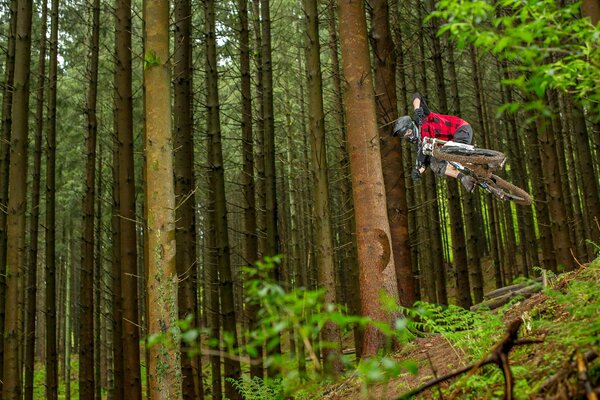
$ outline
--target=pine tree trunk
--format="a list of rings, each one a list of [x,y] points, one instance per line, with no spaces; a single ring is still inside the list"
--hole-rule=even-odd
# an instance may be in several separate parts
[[[328,5],[328,25],[330,34],[329,43],[331,62],[333,86],[333,111],[338,134],[337,135],[339,159],[338,165],[342,178],[338,180],[339,212],[337,226],[341,226],[336,247],[342,249],[337,255],[338,264],[342,278],[340,285],[342,289],[338,300],[349,307],[350,313],[357,315],[360,311],[360,298],[349,293],[358,293],[359,288],[358,275],[357,254],[355,236],[351,233],[355,232],[354,209],[352,198],[352,187],[348,153],[348,145],[345,124],[342,88],[337,32],[336,15],[337,2],[331,1]],[[357,356],[360,357],[362,344],[360,328],[354,327],[354,340]]]
[[[220,344],[220,333],[221,327],[220,310],[219,287],[220,286],[216,242],[216,228],[215,207],[214,174],[209,174],[208,179],[207,214],[206,218],[207,222],[206,235],[206,262],[208,269],[208,275],[209,289],[208,293],[207,310],[210,330],[210,338]],[[221,358],[220,355],[220,345],[212,347],[213,352],[210,354],[211,374],[211,394],[214,399],[223,399]],[[212,138],[209,137],[207,141],[208,162],[210,166],[210,155],[212,152]]]
[[[467,263],[471,276],[471,281],[475,302],[478,303],[483,300],[483,276],[481,262],[481,256],[479,252],[480,242],[477,227],[481,225],[482,221],[481,217],[476,212],[476,203],[478,199],[476,193],[463,195],[463,204],[465,228],[465,235],[467,251]],[[448,51],[449,51],[451,62],[449,63],[450,71],[450,83],[453,112],[460,116],[462,113],[458,91],[458,84],[454,60],[454,52],[450,44]],[[475,52],[471,51],[471,59],[475,89],[476,109],[481,110],[482,92],[479,68]],[[479,127],[479,131],[484,134],[484,127],[481,112],[477,112],[480,116]]]
[[[529,164],[534,197],[536,200],[535,204],[538,227],[540,232],[539,237],[542,251],[541,258],[541,263],[543,268],[549,270],[556,270],[556,257],[553,246],[552,239],[551,224],[548,209],[548,204],[546,191],[544,186],[543,169],[540,156],[541,152],[539,141],[534,126],[528,125],[525,137],[530,138],[525,141],[528,147],[527,152],[529,159]]]
[[[19,302],[19,284],[26,260],[25,235],[26,229],[25,225],[28,152],[28,127],[31,33],[31,27],[32,5],[30,1],[20,0],[17,4],[16,39],[15,46],[15,65],[19,66],[14,72],[12,107],[12,134],[10,138],[10,162],[8,180],[8,200],[6,230],[7,234],[6,273],[6,304],[15,305]],[[21,370],[19,360],[19,344],[22,339],[21,335],[20,314],[21,310],[17,307],[12,306],[6,308],[4,325],[3,384],[2,394],[4,399],[21,399]]]
[[[262,38],[260,22],[260,0],[252,0],[252,4],[254,17],[253,25],[254,29],[254,46],[256,78],[255,79],[256,90],[258,101],[256,102],[257,112],[255,144],[254,149],[255,155],[256,181],[256,196],[258,252],[259,258],[265,256],[266,240],[265,189],[264,129],[263,75]]]
[[[370,67],[366,22],[362,3],[345,0],[340,0],[339,5],[341,50],[342,54],[344,77],[347,84],[345,95],[345,106],[355,210],[361,302],[362,314],[376,320],[391,323],[391,316],[381,306],[378,299],[381,289],[393,299],[398,300],[395,272],[391,250],[389,225],[385,201],[385,189],[383,183],[375,106]],[[362,357],[374,356],[383,346],[385,338],[373,327],[368,327],[364,333]]]
[[[571,268],[571,257],[569,252],[570,242],[566,212],[562,203],[563,192],[560,177],[561,177],[555,141],[556,141],[555,133],[549,121],[540,118],[537,125],[538,135],[538,139],[540,143],[539,152],[543,170],[543,179],[545,190],[547,194],[549,216],[551,223],[552,240],[557,264],[550,268],[556,272],[558,264],[568,268]]]
[[[73,251],[71,248],[70,232],[72,232],[72,223],[69,219],[69,227],[67,236],[65,238],[67,243],[69,243],[67,253],[63,267],[64,271],[63,273],[65,285],[60,287],[64,287],[64,329],[63,333],[64,343],[64,348],[62,353],[64,362],[64,374],[63,379],[65,383],[65,400],[70,400],[71,386],[71,364],[70,359],[72,346],[71,345],[72,330],[71,319],[72,315],[71,300],[72,300],[71,293],[73,289],[74,278],[69,265],[75,265],[73,258]]]
[[[243,194],[245,203],[244,214],[244,262],[248,265],[253,265],[258,259],[258,240],[257,221],[255,171],[252,111],[252,85],[250,59],[250,39],[248,15],[248,0],[239,0],[240,36],[240,64],[242,107],[242,123],[241,128],[242,134],[243,170]],[[263,369],[262,356],[263,350],[260,345],[257,349],[257,356],[253,358],[250,368],[251,377],[263,377]],[[258,305],[247,305],[247,318],[250,331],[256,329]]]
[[[57,280],[56,251],[56,165],[56,123],[57,79],[58,33],[58,0],[52,0],[51,15],[51,22],[49,78],[48,118],[47,122],[46,185],[46,237],[46,309],[46,395],[49,400],[55,400],[58,395],[58,360],[57,337],[57,317],[56,300],[57,296],[56,285]]]
[[[8,210],[9,180],[10,151],[12,120],[12,107],[14,87],[15,55],[16,30],[17,18],[17,0],[11,0],[8,12],[10,17],[9,24],[4,68],[5,76],[2,98],[2,128],[0,148],[0,205],[4,210]],[[5,316],[6,282],[7,240],[7,212],[0,212],[0,332],[5,333]],[[4,340],[0,340],[0,354],[4,354]],[[4,363],[0,362],[0,380],[2,380]],[[2,394],[2,385],[0,385],[0,397]]]
[[[265,255],[272,256],[278,254],[277,209],[276,186],[275,149],[275,136],[274,119],[273,96],[273,78],[271,32],[270,5],[269,0],[260,0],[261,30],[262,47],[261,51],[262,61],[262,68],[263,90],[262,94],[263,104],[264,138],[265,194],[266,226],[266,242]]]
[[[428,212],[428,201],[430,201],[432,196],[428,196],[428,186],[426,182],[433,179],[430,173],[424,178],[425,182],[415,185],[416,223],[416,230],[417,246],[423,251],[418,251],[420,258],[419,267],[420,286],[422,293],[422,299],[427,302],[436,303],[438,302],[437,296],[435,270],[432,254],[425,249],[431,248],[431,228],[426,224]]]
[[[206,67],[207,107],[208,115],[207,132],[211,145],[209,157],[210,169],[213,184],[212,188],[215,198],[215,228],[217,259],[219,274],[221,309],[223,324],[223,333],[230,335],[233,348],[237,347],[236,313],[234,306],[234,296],[233,277],[230,256],[230,246],[228,230],[228,217],[226,205],[225,185],[220,118],[220,110],[215,29],[215,5],[214,0],[205,0]],[[241,399],[241,395],[235,390],[231,380],[240,378],[241,370],[240,362],[230,357],[226,357],[224,362],[225,388],[225,395],[230,399]]]
[[[47,17],[47,1],[42,1],[41,30],[39,45],[37,93],[36,94],[35,135],[34,146],[31,200],[30,233],[29,254],[26,284],[27,296],[26,310],[27,314],[27,322],[25,330],[25,370],[24,399],[29,400],[33,399],[35,358],[36,318],[37,284],[39,231],[41,172],[42,140],[44,121],[44,92],[46,78],[45,74]]]
[[[325,118],[323,106],[322,79],[320,60],[319,25],[317,0],[304,0],[304,7],[306,26],[306,68],[308,85],[309,135],[311,150],[311,171],[313,179],[313,210],[315,234],[315,246],[320,285],[325,289],[324,302],[331,304],[336,304],[335,269],[332,232],[329,205],[329,183],[325,136]],[[326,346],[322,351],[322,355],[326,373],[339,374],[342,368],[339,348]],[[333,343],[340,343],[340,331],[337,325],[330,321],[324,325],[321,335],[324,342]]]
[[[397,118],[396,71],[396,63],[392,38],[389,25],[389,13],[387,0],[376,0],[371,2],[372,10],[372,35],[373,51],[375,59],[375,89],[382,157],[382,166],[386,192],[386,202],[391,234],[392,249],[396,271],[396,275],[400,301],[403,306],[410,307],[416,300],[414,284],[412,276],[412,265],[408,229],[408,210],[405,187],[403,183],[403,175],[398,172],[403,170],[401,137],[391,137],[392,123]]]
[[[120,291],[123,324],[122,325],[123,367],[123,385],[115,389],[123,391],[124,398],[136,400],[141,398],[140,356],[139,342],[140,338],[139,330],[137,278],[138,274],[137,261],[137,248],[135,186],[135,176],[133,154],[132,72],[132,56],[131,49],[132,45],[131,0],[116,0],[115,16],[116,20],[115,45],[116,49],[115,82],[115,98],[116,128],[119,145],[119,162],[120,248],[120,279],[121,287],[116,289]]]
[[[121,236],[120,223],[119,156],[119,143],[116,133],[113,137],[112,150],[112,205],[111,220],[112,242],[111,267],[112,265],[111,278],[109,284],[112,301],[112,306],[109,312],[112,317],[109,322],[112,323],[112,331],[110,352],[113,357],[113,361],[111,370],[108,375],[112,380],[112,385],[109,385],[108,392],[108,397],[113,400],[120,400],[124,399],[123,386],[123,356],[122,329],[122,321],[121,276]],[[117,115],[115,112],[114,117],[115,126],[117,126]]]
[[[600,19],[600,3],[596,0],[583,0],[581,8],[582,8],[582,12],[584,16],[590,18],[591,22],[595,27]]]
[[[591,135],[588,130],[582,108],[567,95],[567,101],[566,110],[571,112],[573,123],[573,135],[570,136],[574,138],[578,164],[578,171],[582,171],[582,183],[585,208],[586,212],[584,217],[589,223],[590,228],[587,233],[587,238],[596,243],[600,243],[600,229],[597,228],[595,221],[600,221],[600,190],[599,177],[594,172],[594,158],[590,143]],[[588,254],[592,257],[592,254]]]
[[[103,294],[104,290],[103,284],[104,264],[103,251],[104,245],[103,238],[104,232],[102,224],[104,216],[103,207],[104,201],[103,197],[104,183],[102,169],[104,163],[103,144],[101,141],[98,148],[96,181],[97,193],[96,197],[95,230],[95,235],[96,239],[95,243],[94,284],[94,302],[96,306],[94,314],[94,338],[95,348],[94,361],[95,387],[94,400],[102,400],[102,389],[106,387],[104,378],[106,369],[106,342],[104,333],[106,332],[106,324],[102,317],[104,311],[106,306]]]
[[[170,332],[179,317],[178,311],[175,230],[175,198],[173,164],[173,144],[171,124],[171,86],[169,56],[169,0],[155,1],[144,3],[145,39],[145,56],[144,77],[145,99],[145,138],[144,142],[145,164],[145,204],[146,240],[148,250],[145,255],[147,276],[146,281],[147,300],[149,305],[147,312],[148,335],[163,333],[173,342],[173,346],[161,343],[151,347],[148,351],[148,378],[150,399],[182,399],[181,354],[178,345],[179,338]]]
[[[86,188],[83,201],[83,229],[82,236],[80,302],[79,331],[80,335],[79,358],[79,389],[81,398],[90,399],[94,397],[95,389],[94,358],[94,314],[95,310],[94,301],[94,255],[95,247],[94,212],[96,176],[96,147],[97,125],[96,106],[97,100],[99,45],[99,24],[100,4],[99,0],[94,0],[92,8],[92,35],[90,49],[90,63],[88,67],[88,75],[89,83],[85,111],[87,119],[86,156]]]
[[[193,116],[193,97],[192,88],[193,76],[191,38],[192,26],[191,0],[175,0],[174,65],[174,137],[175,159],[174,170],[175,174],[176,218],[176,263],[179,280],[178,302],[179,302],[179,319],[193,318],[189,329],[196,329],[198,325],[196,254],[196,234],[195,211],[196,207],[194,163]],[[201,379],[202,367],[199,357],[183,356],[181,360],[183,379],[182,395],[184,399],[203,399],[203,391]]]
[[[517,210],[521,245],[521,251],[525,253],[524,257],[525,261],[522,270],[522,275],[528,277],[533,267],[539,265],[538,250],[538,245],[536,238],[532,207],[519,207]],[[517,122],[514,115],[507,115],[508,121],[508,154],[510,168],[514,182],[519,187],[528,190],[528,183],[525,170],[526,159],[525,152],[517,133]],[[505,102],[510,103],[514,102],[512,89],[506,85],[501,85],[504,89],[504,94],[503,98]],[[502,79],[508,79],[509,75],[506,63],[502,63]]]

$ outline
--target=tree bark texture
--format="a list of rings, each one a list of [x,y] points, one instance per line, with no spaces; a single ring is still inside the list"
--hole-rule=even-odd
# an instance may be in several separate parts
[[[10,162],[8,179],[7,236],[6,271],[6,304],[12,305],[6,308],[4,328],[3,381],[2,394],[5,399],[21,399],[21,370],[19,360],[19,344],[21,340],[20,308],[14,306],[19,304],[19,282],[25,266],[26,258],[25,237],[26,227],[25,223],[28,153],[28,122],[29,100],[32,3],[27,0],[18,0],[17,5],[16,38],[15,47],[15,65],[20,66],[14,71],[12,109],[12,133],[10,137]]]
[[[407,307],[412,306],[416,299],[414,286],[408,228],[408,210],[406,192],[401,171],[403,170],[401,137],[391,135],[393,121],[397,118],[396,69],[396,62],[392,37],[389,24],[388,0],[376,0],[370,3],[372,7],[372,42],[375,61],[375,89],[381,151],[383,175],[386,189],[386,200],[391,234],[392,252],[393,250],[400,304]]]
[[[4,77],[4,86],[2,96],[2,128],[0,148],[0,205],[4,210],[8,210],[9,182],[10,150],[12,119],[12,106],[14,87],[15,55],[16,30],[17,20],[17,0],[11,0],[8,12],[10,16],[5,58]],[[5,320],[6,282],[7,240],[7,212],[0,212],[0,332],[4,332]],[[4,354],[4,340],[0,340],[0,354]],[[0,380],[3,376],[3,363],[0,363]],[[0,397],[2,392],[2,387],[0,384]]]
[[[27,292],[25,342],[25,353],[24,396],[26,400],[33,400],[34,384],[35,353],[36,323],[37,279],[39,232],[41,173],[42,140],[44,121],[45,90],[46,74],[45,70],[46,62],[46,48],[47,14],[48,10],[47,1],[43,1],[41,13],[41,29],[39,45],[38,74],[36,101],[35,128],[31,199],[30,234],[29,253],[26,288]]]
[[[225,193],[225,178],[220,120],[220,107],[218,87],[218,74],[215,27],[215,0],[205,0],[206,68],[207,108],[208,114],[207,133],[211,144],[209,158],[212,189],[214,193],[216,250],[219,273],[219,281],[221,314],[223,323],[223,333],[230,336],[232,348],[236,348],[238,343],[236,324],[236,313],[234,305],[234,291],[233,278],[230,254],[230,245],[228,229],[228,217]],[[224,362],[225,394],[230,400],[241,399],[241,394],[234,389],[231,379],[240,379],[241,370],[240,361],[227,356]]]
[[[83,222],[81,262],[80,303],[79,330],[80,336],[79,359],[79,390],[81,398],[90,399],[94,397],[95,389],[94,358],[94,313],[96,309],[94,303],[94,290],[95,232],[94,226],[95,218],[96,152],[96,140],[98,125],[96,112],[97,104],[98,69],[99,59],[99,24],[100,4],[99,0],[94,0],[92,8],[92,30],[90,50],[91,51],[88,69],[88,89],[85,109],[87,124],[86,153],[86,173],[85,177],[86,185],[83,202]]]
[[[329,205],[329,183],[325,136],[325,119],[324,115],[322,77],[320,59],[319,26],[317,0],[305,0],[304,5],[306,28],[306,67],[309,97],[308,102],[309,111],[308,116],[309,136],[311,148],[311,169],[313,188],[313,210],[315,234],[315,241],[317,264],[320,284],[325,290],[324,301],[329,304],[336,304],[335,270],[333,241]],[[326,373],[339,374],[342,368],[340,350],[337,346],[340,341],[340,331],[337,325],[330,321],[324,325],[322,332],[322,340],[331,344],[321,350]]]
[[[273,76],[270,4],[269,0],[260,0],[261,29],[262,49],[261,47],[262,67],[262,77],[263,83],[262,87],[264,134],[265,198],[266,222],[266,242],[265,255],[270,256],[276,255],[279,251],[277,223],[276,173],[275,162],[275,132],[273,98]]]
[[[566,211],[562,203],[562,196],[564,195],[561,184],[561,172],[559,168],[555,134],[549,121],[545,120],[540,117],[537,125],[540,155],[543,171],[543,179],[545,191],[547,195],[549,216],[550,216],[553,246],[556,256],[556,262],[558,265],[553,265],[552,270],[555,270],[559,264],[570,269],[572,259],[569,251],[570,245],[570,241],[566,215]]]
[[[147,314],[148,334],[167,334],[175,346],[159,343],[148,350],[149,399],[180,399],[182,395],[181,368],[180,352],[176,335],[170,332],[179,316],[178,309],[175,230],[175,201],[173,159],[173,144],[171,124],[171,86],[169,56],[169,0],[164,0],[146,1],[144,6],[145,36],[145,57],[144,76],[145,98],[145,138],[144,142],[145,164],[145,199],[146,243],[148,247],[146,263],[147,278],[146,283],[148,307]]]
[[[239,0],[240,38],[240,68],[242,105],[241,103],[242,117],[241,127],[242,135],[243,172],[244,222],[244,262],[248,265],[253,265],[258,259],[258,234],[256,200],[254,141],[252,102],[252,86],[250,56],[250,38],[248,14],[248,0]],[[263,348],[259,346],[257,350],[257,356],[253,358],[250,368],[251,377],[263,377],[263,364],[262,360]],[[248,321],[249,329],[256,329],[258,316],[258,305],[251,304],[246,307],[246,316]]]
[[[121,252],[120,259],[121,303],[122,309],[123,379],[122,391],[125,398],[134,400],[141,399],[140,354],[139,344],[140,336],[139,330],[137,278],[138,274],[137,261],[137,238],[136,227],[137,223],[135,193],[135,173],[134,166],[132,92],[132,45],[131,0],[116,0],[115,9],[116,28],[115,37],[116,56],[115,61],[115,97],[116,129],[119,146],[119,186],[120,248]]]
[[[57,296],[56,233],[56,127],[57,92],[58,46],[59,0],[51,0],[51,22],[49,72],[49,87],[47,129],[46,142],[47,147],[46,154],[46,215],[45,222],[46,228],[45,245],[46,269],[45,274],[46,280],[46,398],[52,400],[58,398],[58,341],[61,336],[57,336],[57,313],[56,300]]]
[[[175,161],[174,165],[176,206],[176,263],[179,280],[178,301],[179,319],[193,318],[189,329],[196,329],[198,325],[197,283],[196,224],[195,212],[196,208],[196,183],[194,171],[193,104],[193,75],[191,37],[192,31],[192,13],[190,0],[176,0],[174,5],[175,9],[174,42],[175,46],[174,61],[174,137]],[[181,357],[183,380],[182,394],[184,399],[203,399],[204,392],[202,386],[200,357]]]
[[[398,302],[397,285],[393,257],[391,252],[390,233],[385,200],[385,190],[381,168],[381,160],[372,80],[371,76],[366,21],[362,3],[355,0],[339,0],[340,35],[344,77],[347,84],[345,91],[345,108],[355,210],[361,304],[362,314],[379,321],[391,322],[391,316],[381,307],[380,296],[382,292]],[[381,334],[373,327],[368,327],[364,333],[362,357],[374,356],[383,346],[384,340]]]

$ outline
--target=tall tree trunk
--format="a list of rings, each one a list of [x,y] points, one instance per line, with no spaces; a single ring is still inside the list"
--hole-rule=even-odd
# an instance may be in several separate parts
[[[220,330],[221,326],[220,311],[219,286],[219,274],[216,244],[215,192],[213,189],[214,185],[213,180],[215,179],[214,174],[209,174],[208,179],[207,209],[206,250],[207,254],[206,261],[208,272],[208,281],[209,283],[208,298],[206,305],[209,322],[210,332],[210,338],[220,344]],[[219,345],[213,346],[215,351],[210,355],[211,373],[211,394],[214,399],[223,399],[222,374],[220,350],[220,345]],[[209,156],[212,152],[212,138],[208,137],[207,144],[207,149]],[[210,166],[210,159],[208,163]]]
[[[348,305],[350,312],[355,315],[360,312],[360,297],[355,295],[347,295],[351,293],[358,294],[359,288],[355,237],[353,233],[355,230],[354,209],[352,198],[352,186],[348,150],[348,145],[345,124],[342,87],[339,55],[336,16],[337,2],[333,1],[328,4],[328,24],[330,35],[329,44],[331,56],[331,63],[334,93],[333,108],[338,134],[339,167],[343,178],[339,180],[340,213],[339,217],[340,233],[337,246],[342,251],[337,256],[340,274],[343,278],[342,287],[342,295],[338,300]],[[362,345],[361,329],[354,327],[354,340],[357,356],[360,357]]]
[[[64,329],[63,334],[64,346],[63,350],[64,370],[64,375],[63,379],[65,383],[65,400],[70,400],[71,386],[71,351],[72,347],[71,340],[73,332],[71,323],[72,311],[71,304],[72,298],[71,294],[75,279],[71,266],[76,264],[74,262],[74,252],[71,243],[74,243],[71,239],[72,225],[71,219],[69,218],[67,235],[63,237],[67,245],[67,255],[64,259],[64,263],[58,266],[63,268],[64,282],[66,283],[60,287],[64,288],[62,293],[64,300]]]
[[[533,266],[539,265],[538,252],[538,244],[536,240],[535,229],[535,222],[533,218],[533,207],[519,207],[517,211],[518,215],[521,245],[525,261],[522,270],[523,276],[528,276]],[[528,183],[526,177],[525,167],[526,159],[525,150],[520,141],[518,136],[516,119],[514,115],[508,115],[508,132],[509,136],[508,155],[510,168],[514,182],[517,186],[528,190]],[[504,96],[503,98],[506,103],[511,103],[514,101],[512,89],[507,85],[502,85]],[[509,75],[506,63],[502,63],[502,79],[508,79]]]
[[[252,122],[252,86],[250,59],[250,40],[248,14],[248,0],[239,0],[240,36],[240,64],[242,108],[242,121],[241,125],[242,135],[243,169],[243,195],[245,203],[244,212],[244,263],[252,266],[258,259],[258,239],[257,222],[255,172],[253,127]],[[260,345],[250,367],[251,377],[263,377],[263,365],[262,358],[263,350]],[[248,322],[250,330],[256,329],[259,305],[249,304],[246,309]]]
[[[39,46],[37,90],[36,99],[35,131],[32,180],[30,230],[29,256],[27,274],[27,303],[26,307],[27,317],[27,324],[25,330],[25,374],[24,397],[27,400],[33,399],[35,358],[36,320],[37,277],[39,230],[41,172],[42,140],[44,121],[44,99],[46,76],[45,77],[46,56],[47,2],[43,0],[42,5],[41,26]]]
[[[195,219],[196,198],[195,193],[193,122],[193,106],[192,79],[193,75],[191,42],[192,22],[191,0],[175,0],[175,16],[174,91],[174,105],[175,129],[174,133],[175,161],[175,195],[177,200],[176,215],[176,263],[179,280],[179,291],[178,295],[180,319],[193,318],[189,329],[195,329],[198,325],[197,286],[196,226]],[[200,358],[184,356],[181,360],[182,364],[183,384],[182,393],[184,399],[203,399]]]
[[[148,249],[146,253],[146,278],[147,302],[152,306],[147,309],[149,335],[162,333],[169,335],[175,346],[169,346],[163,343],[150,347],[148,354],[149,399],[182,399],[181,363],[177,337],[169,332],[174,326],[179,316],[178,311],[175,230],[175,200],[173,162],[173,145],[171,123],[171,86],[169,56],[169,0],[157,0],[144,2],[145,50],[144,84],[145,92],[145,138],[144,142],[145,164],[145,200],[146,242]]]
[[[254,17],[254,37],[256,73],[256,90],[258,99],[257,104],[256,138],[254,149],[255,153],[256,181],[256,196],[258,256],[262,258],[265,254],[266,244],[266,215],[265,211],[266,207],[265,170],[264,143],[265,126],[264,113],[264,84],[263,59],[262,52],[263,50],[260,15],[260,4],[261,0],[252,0],[252,4]]]
[[[94,302],[96,305],[94,315],[94,340],[95,346],[94,361],[95,387],[94,400],[102,400],[102,388],[106,387],[104,378],[106,371],[106,359],[107,351],[105,334],[106,330],[106,324],[103,320],[102,315],[106,307],[103,283],[104,270],[103,247],[104,247],[103,238],[104,231],[102,226],[104,216],[103,207],[104,201],[103,197],[104,183],[102,171],[104,160],[103,147],[103,143],[99,142],[96,172],[96,188],[97,186],[95,221],[95,238],[94,289]]]
[[[94,258],[95,246],[94,213],[96,174],[96,152],[97,118],[96,114],[99,56],[99,27],[100,1],[94,0],[92,7],[92,30],[90,50],[90,61],[88,72],[89,83],[85,110],[87,121],[86,156],[86,189],[83,201],[83,222],[81,262],[80,303],[79,331],[80,335],[79,358],[79,389],[81,398],[90,399],[94,397],[95,389],[94,360],[94,289]]]
[[[212,179],[215,203],[215,228],[217,259],[219,270],[221,313],[223,321],[223,333],[231,336],[231,344],[235,349],[237,345],[236,313],[234,306],[234,296],[233,277],[230,256],[230,246],[228,230],[228,218],[226,205],[224,169],[220,120],[220,107],[218,87],[218,75],[215,28],[215,0],[205,0],[206,70],[207,106],[208,115],[207,132],[211,142],[209,160]],[[225,388],[225,395],[230,399],[241,399],[240,393],[236,391],[231,380],[240,378],[241,370],[240,362],[230,357],[226,357],[224,362]]]
[[[542,252],[541,257],[541,263],[543,268],[549,270],[556,270],[556,255],[553,247],[551,225],[548,207],[547,194],[544,185],[543,168],[541,160],[541,147],[534,127],[530,125],[527,128],[527,135],[525,135],[529,140],[525,141],[528,148],[527,153],[529,157],[529,164],[534,197],[537,201],[535,203],[537,221],[540,233],[539,238],[541,245]]]
[[[275,136],[274,119],[273,96],[273,79],[270,6],[269,0],[260,0],[261,29],[262,49],[261,48],[263,89],[262,95],[263,103],[264,139],[265,193],[266,227],[266,242],[265,255],[272,256],[278,254],[279,248],[278,240],[277,219],[276,178],[275,157]]]
[[[566,109],[571,114],[573,122],[574,138],[578,164],[578,171],[585,171],[585,176],[582,177],[583,194],[586,213],[584,217],[590,222],[590,228],[587,233],[589,239],[595,243],[600,243],[600,229],[597,228],[595,221],[600,221],[600,185],[598,182],[599,177],[594,172],[594,158],[590,143],[591,135],[587,129],[583,111],[579,105],[567,94],[567,102]]]
[[[309,99],[309,136],[311,147],[311,171],[313,179],[313,194],[314,206],[313,210],[315,233],[315,243],[320,285],[325,289],[324,302],[331,304],[336,304],[335,269],[332,232],[329,208],[329,183],[325,136],[325,119],[323,106],[322,77],[320,61],[320,51],[318,9],[316,0],[304,0],[304,10],[306,18],[306,65]],[[330,321],[324,325],[321,335],[323,341],[332,344],[322,350],[326,373],[339,374],[342,368],[339,348],[337,346],[340,340],[340,331],[337,325]]]
[[[478,303],[483,300],[483,276],[481,262],[481,256],[479,251],[480,245],[478,227],[482,222],[481,216],[477,214],[476,210],[477,194],[466,194],[463,196],[464,218],[466,227],[465,234],[467,249],[467,262],[471,277],[471,283],[475,302]],[[479,66],[474,48],[470,48],[471,64],[473,75],[475,97],[477,113],[479,117],[479,131],[485,136],[482,110],[483,96]],[[453,76],[451,88],[453,95],[453,106],[456,114],[461,116],[461,110],[458,92],[458,83],[454,63],[452,63],[452,68]],[[450,45],[449,51],[452,55],[452,60],[454,60],[454,53]]]
[[[555,140],[556,140],[555,133],[549,121],[539,118],[537,127],[540,146],[539,150],[543,169],[544,185],[547,196],[549,214],[552,226],[552,236],[556,259],[557,264],[568,268],[571,268],[570,243],[566,212],[562,203],[563,192],[560,177],[561,177]],[[557,265],[551,267],[553,271],[557,271]]]
[[[4,78],[5,76],[2,98],[2,128],[0,148],[0,206],[3,211],[0,214],[0,332],[5,333],[5,328],[6,272],[7,250],[7,217],[9,186],[10,146],[11,138],[12,116],[12,103],[14,89],[15,51],[17,16],[17,0],[10,0],[9,12],[10,20],[7,35],[7,48],[5,57]],[[4,356],[4,340],[0,340],[0,356]],[[0,361],[0,381],[2,381],[4,364]],[[0,382],[0,397],[2,393],[2,385]]]
[[[582,9],[583,16],[590,18],[591,22],[595,27],[600,19],[600,2],[597,0],[583,0],[581,5]]]
[[[13,306],[19,303],[19,286],[22,272],[25,268],[26,256],[25,238],[26,226],[25,222],[28,154],[28,127],[30,66],[32,3],[26,0],[18,0],[17,5],[16,38],[15,47],[15,65],[20,66],[14,71],[12,110],[12,133],[10,137],[10,162],[8,179],[7,236],[6,271],[6,303],[12,306],[6,308],[4,329],[3,380],[3,387],[2,394],[4,399],[19,399],[21,395],[21,370],[19,360],[19,345],[21,341],[20,308]]]
[[[115,45],[116,49],[115,82],[115,97],[116,129],[119,145],[119,162],[120,248],[121,252],[120,261],[121,287],[116,289],[121,291],[122,325],[123,367],[123,385],[115,389],[123,391],[123,395],[128,399],[136,400],[141,398],[140,356],[139,342],[140,338],[138,325],[137,254],[137,248],[135,186],[135,176],[133,154],[132,70],[132,44],[131,0],[116,0],[115,16],[116,20]]]
[[[366,21],[361,2],[340,0],[339,5],[341,50],[342,54],[344,76],[347,83],[345,95],[345,106],[354,198],[360,279],[360,291],[362,314],[379,321],[391,322],[391,315],[382,308],[378,298],[382,289],[393,299],[398,300],[397,286],[391,249],[389,223],[388,222],[378,137],[373,85],[371,76]],[[364,333],[362,357],[374,356],[384,345],[383,336],[373,327],[368,327]]]
[[[111,215],[112,247],[111,262],[112,266],[111,277],[109,285],[111,289],[112,299],[111,317],[112,327],[112,336],[110,352],[113,356],[112,369],[108,376],[112,377],[112,385],[109,386],[108,397],[113,400],[120,400],[124,399],[123,388],[123,359],[122,324],[123,316],[122,311],[121,286],[121,256],[120,205],[119,172],[119,144],[116,131],[117,123],[117,117],[115,113],[114,118],[115,132],[112,138],[112,208]]]
[[[58,395],[58,353],[57,344],[56,273],[56,180],[56,129],[57,87],[58,25],[59,21],[58,8],[59,0],[51,0],[51,28],[50,43],[48,116],[47,123],[47,138],[46,189],[46,235],[45,239],[46,253],[46,395],[49,400],[55,400]]]
[[[399,292],[400,304],[407,307],[412,306],[416,299],[412,271],[412,265],[408,229],[408,210],[405,187],[403,183],[403,175],[398,172],[403,170],[401,137],[391,137],[392,123],[397,118],[396,71],[396,62],[394,52],[394,46],[389,25],[388,0],[376,0],[370,3],[372,7],[372,35],[373,49],[375,60],[375,89],[378,118],[383,173],[386,190],[386,201],[391,235],[392,249],[396,271],[397,284]]]

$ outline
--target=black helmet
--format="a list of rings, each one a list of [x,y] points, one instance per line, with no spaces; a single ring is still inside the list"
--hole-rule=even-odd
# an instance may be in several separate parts
[[[396,120],[393,130],[392,135],[395,136],[401,135],[412,143],[416,142],[418,137],[417,127],[413,121],[410,116],[402,116]]]

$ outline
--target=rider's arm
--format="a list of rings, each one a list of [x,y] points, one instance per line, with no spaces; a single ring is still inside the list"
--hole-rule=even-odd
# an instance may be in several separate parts
[[[413,106],[415,110],[415,120],[417,124],[421,124],[424,120],[430,113],[430,111],[425,100],[422,95],[417,91],[413,96]]]

